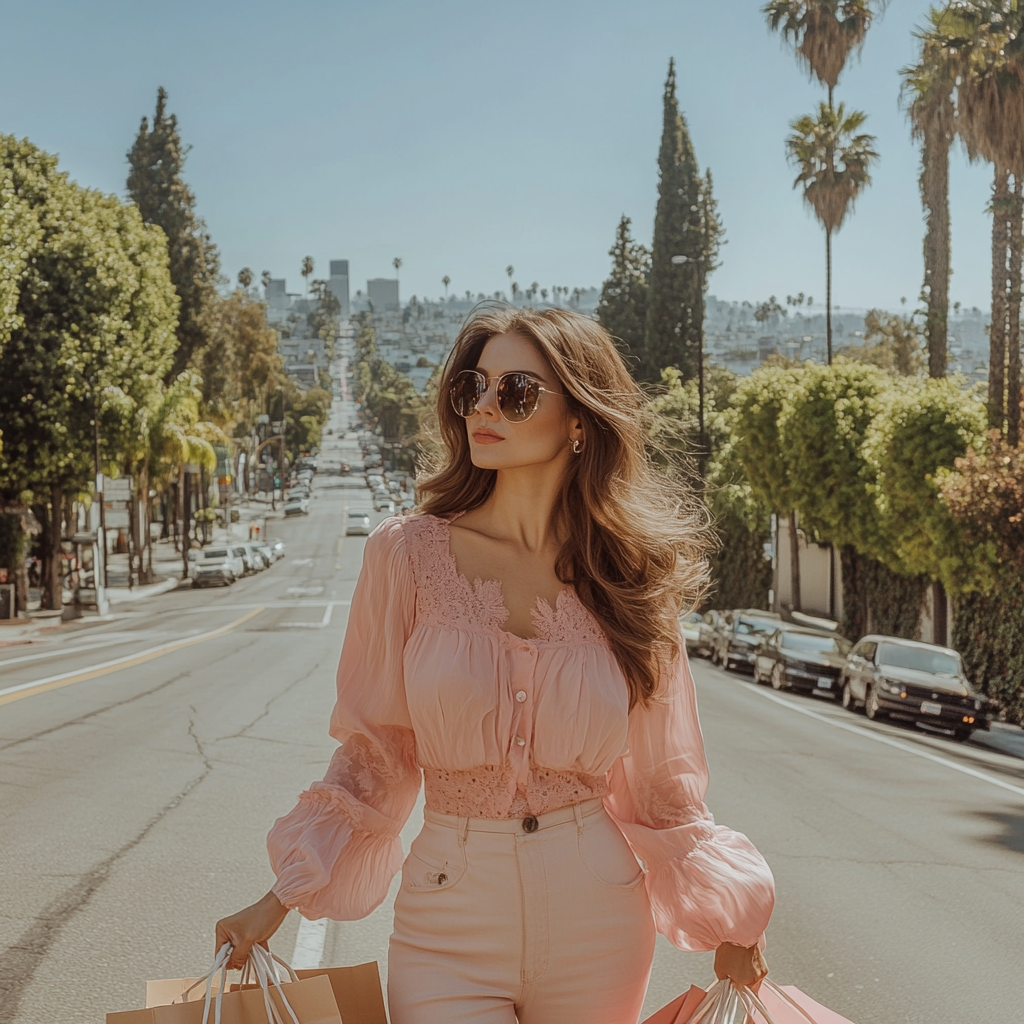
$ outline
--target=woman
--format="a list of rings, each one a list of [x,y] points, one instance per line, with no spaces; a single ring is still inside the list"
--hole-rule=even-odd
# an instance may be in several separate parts
[[[479,311],[464,327],[446,364],[437,411],[447,460],[422,486],[420,514],[384,520],[367,541],[341,658],[331,733],[341,743],[322,783],[314,783],[268,837],[277,884],[259,903],[217,924],[217,942],[234,945],[233,966],[240,966],[253,942],[266,942],[292,907],[311,918],[359,919],[383,902],[394,874],[403,869],[389,954],[389,1000],[392,1024],[627,1024],[639,1018],[651,967],[656,928],[682,950],[716,950],[716,972],[753,985],[767,973],[759,949],[774,902],[773,879],[766,863],[745,837],[715,824],[702,800],[709,779],[678,613],[697,599],[706,577],[703,521],[646,459],[643,399],[606,332],[591,319],[566,311],[501,308]],[[403,865],[399,833],[414,805],[423,778],[426,822]]]

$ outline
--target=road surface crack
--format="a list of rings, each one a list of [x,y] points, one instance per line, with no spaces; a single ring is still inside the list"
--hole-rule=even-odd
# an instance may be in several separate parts
[[[156,693],[193,674],[194,669],[190,668],[149,689],[85,713],[75,718],[27,736],[4,743],[0,743],[0,751],[4,751],[12,748],[50,735],[68,727],[83,723],[97,716],[122,707]],[[204,670],[220,661],[232,656],[231,651],[204,663]]]
[[[309,670],[289,683],[284,689],[268,699],[265,703],[260,713],[248,723],[234,733],[218,737],[215,742],[230,739],[250,739],[259,737],[250,737],[246,735],[255,725],[268,716],[273,705],[278,701],[286,696],[296,687],[310,678],[319,668],[321,663],[317,661]]]
[[[0,1024],[14,1024],[20,1003],[36,971],[47,955],[71,916],[86,906],[96,891],[107,881],[117,863],[138,846],[161,821],[184,801],[211,773],[212,765],[195,735],[190,721],[189,731],[204,762],[204,770],[190,782],[148,821],[136,835],[86,873],[49,903],[15,942],[0,954]]]

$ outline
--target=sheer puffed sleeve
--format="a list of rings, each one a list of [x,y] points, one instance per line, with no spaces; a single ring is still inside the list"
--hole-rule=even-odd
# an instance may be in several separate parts
[[[605,804],[646,871],[646,884],[658,930],[681,950],[712,950],[725,941],[748,947],[761,942],[774,905],[774,880],[766,861],[745,836],[715,823],[704,802],[709,776],[697,713],[694,685],[684,651],[669,670],[666,689],[648,709],[637,707],[630,714],[627,753],[612,766]]]
[[[361,572],[354,592],[337,678],[337,701],[331,720],[330,734],[340,742],[323,781],[311,785],[290,813],[276,821],[268,837],[270,860],[278,879],[273,891],[287,908],[298,908],[305,917],[353,920],[365,917],[382,902],[403,859],[399,834],[415,803],[421,782],[404,687],[403,653],[415,616],[415,587],[400,520],[390,519],[381,524],[367,540]]]

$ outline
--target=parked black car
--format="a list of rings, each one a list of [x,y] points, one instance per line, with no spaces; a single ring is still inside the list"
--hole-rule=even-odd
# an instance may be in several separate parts
[[[754,653],[763,636],[774,631],[780,625],[781,617],[774,613],[757,609],[745,609],[725,612],[712,638],[711,661],[723,668],[742,667],[749,670],[753,669]]]
[[[835,698],[840,691],[839,680],[852,644],[837,634],[788,625],[784,625],[763,638],[755,653],[753,672],[755,683],[769,683],[777,690],[791,689]]]
[[[898,718],[952,731],[955,739],[965,741],[976,728],[988,729],[990,724],[988,699],[975,690],[967,678],[962,659],[956,650],[931,644],[878,635],[868,635],[858,642],[848,655],[841,680],[843,706],[851,711],[863,706],[869,719]]]

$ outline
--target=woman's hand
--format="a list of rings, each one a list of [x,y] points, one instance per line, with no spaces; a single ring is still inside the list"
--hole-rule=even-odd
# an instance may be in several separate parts
[[[714,967],[716,975],[719,979],[730,978],[734,984],[752,989],[756,992],[768,971],[767,965],[757,945],[745,947],[726,942],[721,944],[716,950]]]
[[[258,902],[235,914],[219,921],[216,926],[216,951],[220,949],[226,941],[234,948],[228,962],[228,969],[241,970],[244,966],[253,945],[258,943],[266,947],[268,941],[281,925],[288,912],[271,890]]]

